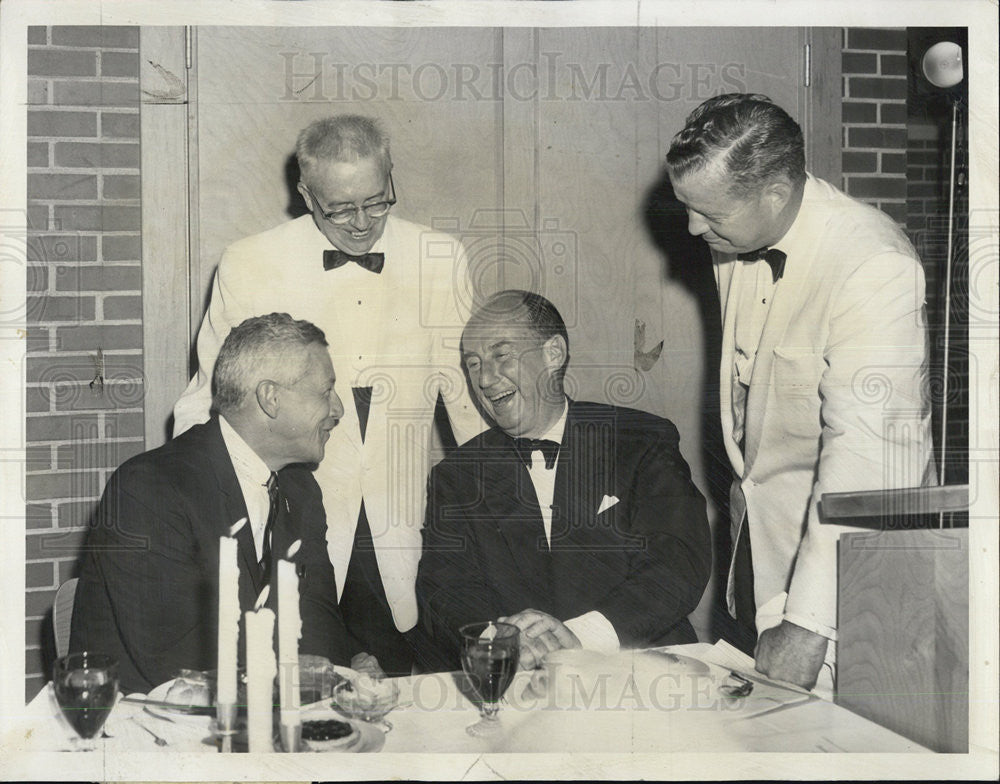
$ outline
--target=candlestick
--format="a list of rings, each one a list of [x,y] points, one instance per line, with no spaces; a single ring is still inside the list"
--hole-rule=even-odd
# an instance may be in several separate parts
[[[223,751],[228,751],[226,740],[231,740],[231,734],[234,730],[237,696],[237,655],[239,628],[239,618],[237,544],[236,539],[223,535],[220,539],[219,558],[219,601],[217,643],[217,670],[216,719],[223,741]]]
[[[282,740],[286,751],[298,751],[298,729],[301,725],[299,680],[298,643],[301,633],[301,622],[299,608],[298,578],[295,572],[295,564],[281,558],[277,566],[278,606],[278,618],[280,709],[280,717]]]
[[[245,622],[247,646],[248,744],[250,753],[273,751],[273,682],[277,671],[273,644],[274,622],[274,612],[267,608],[245,613]]]

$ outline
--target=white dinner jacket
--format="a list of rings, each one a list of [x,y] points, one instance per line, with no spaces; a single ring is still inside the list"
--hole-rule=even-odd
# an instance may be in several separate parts
[[[385,267],[379,276],[351,263],[330,271],[323,270],[323,251],[333,247],[307,215],[234,243],[224,253],[214,279],[211,301],[197,338],[199,369],[175,407],[175,436],[199,421],[207,421],[211,402],[210,377],[221,343],[232,328],[249,316],[281,311],[312,322],[325,332],[337,378],[336,389],[345,407],[344,417],[333,431],[315,476],[322,490],[328,526],[328,547],[336,575],[338,595],[342,594],[362,498],[372,530],[378,566],[397,627],[404,632],[418,619],[414,586],[420,554],[435,402],[441,392],[459,444],[487,428],[472,403],[460,364],[459,342],[470,300],[465,252],[457,239],[390,215],[383,236],[372,250],[385,252]],[[373,395],[363,444],[351,386],[373,386]]]
[[[714,258],[722,310],[723,332],[720,384],[722,429],[727,453],[737,478],[730,493],[734,544],[747,510],[758,609],[787,591],[783,618],[836,640],[837,538],[850,527],[820,524],[819,498],[823,493],[917,486],[932,482],[930,418],[927,390],[923,270],[909,242],[886,215],[809,176],[798,217],[785,237],[774,246],[788,253],[784,275],[777,285],[762,333],[746,401],[745,456],[733,438],[732,390],[734,366],[736,309],[742,276],[755,274],[731,255]],[[732,563],[727,588],[728,607],[735,616]]]

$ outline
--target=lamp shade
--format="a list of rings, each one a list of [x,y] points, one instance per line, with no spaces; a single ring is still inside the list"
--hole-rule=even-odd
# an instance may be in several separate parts
[[[922,71],[927,80],[936,87],[943,88],[953,87],[963,80],[964,74],[961,45],[950,41],[942,41],[930,47],[922,58]]]

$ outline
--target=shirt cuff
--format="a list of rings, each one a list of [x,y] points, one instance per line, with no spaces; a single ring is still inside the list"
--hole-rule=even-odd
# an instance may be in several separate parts
[[[563,624],[576,635],[583,649],[596,651],[603,654],[612,654],[618,652],[620,643],[618,636],[611,622],[601,613],[597,611],[592,611],[566,621]]]
[[[758,634],[768,629],[779,625],[782,621],[786,621],[835,642],[837,638],[836,629],[821,623],[810,617],[786,611],[787,592],[783,592],[773,597],[761,607],[757,609],[756,620],[756,626]]]
[[[783,620],[826,638],[836,643],[837,637],[837,630],[824,624],[819,623],[812,619],[792,613],[784,613]]]

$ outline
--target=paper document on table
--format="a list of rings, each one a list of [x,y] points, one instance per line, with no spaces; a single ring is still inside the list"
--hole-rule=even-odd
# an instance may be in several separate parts
[[[707,663],[714,664],[733,671],[756,682],[766,684],[795,692],[799,694],[814,696],[811,692],[795,684],[781,680],[769,678],[756,670],[753,658],[744,653],[724,640],[720,640],[711,646],[699,646],[698,657]]]
[[[817,699],[816,695],[794,684],[768,678],[755,670],[752,658],[722,639],[714,645],[703,643],[673,647],[675,651],[698,659],[718,669],[712,673],[719,684],[724,683],[728,672],[733,672],[753,682],[753,690],[745,697],[730,697],[743,701],[743,708],[732,716],[736,720],[752,718],[787,706],[803,704],[813,699]]]

